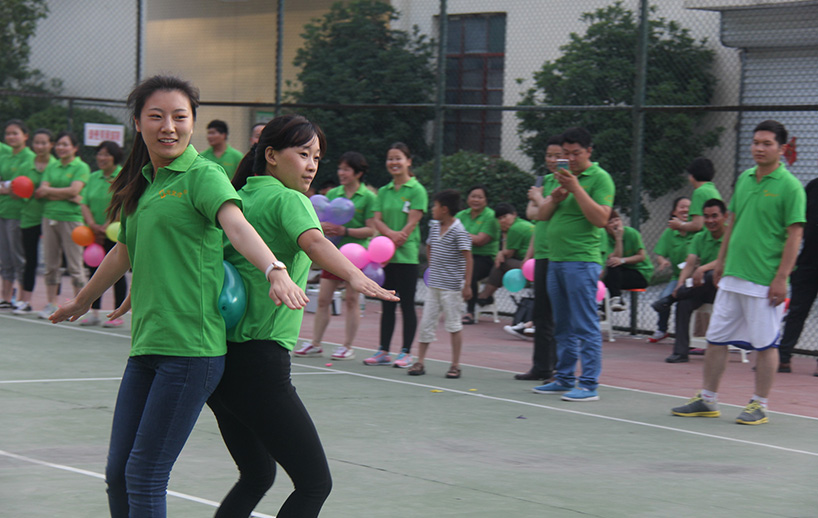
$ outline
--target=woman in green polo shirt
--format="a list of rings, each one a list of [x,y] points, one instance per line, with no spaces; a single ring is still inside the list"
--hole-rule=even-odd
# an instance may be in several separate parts
[[[262,274],[237,252],[232,241],[226,241],[224,258],[236,267],[248,287],[247,306],[243,317],[227,334],[227,352],[224,376],[208,403],[216,416],[222,436],[241,473],[239,479],[223,501],[215,516],[229,518],[248,516],[273,483],[278,462],[293,480],[294,490],[275,516],[305,518],[317,516],[331,488],[331,479],[325,455],[313,422],[291,383],[290,354],[297,342],[304,310],[276,306],[268,297],[262,282]],[[395,301],[396,297],[380,287],[349,262],[323,234],[312,204],[304,195],[317,171],[318,163],[326,147],[325,137],[319,128],[302,116],[291,114],[275,118],[264,127],[257,145],[240,164],[233,181],[242,200],[247,219],[270,247],[299,286],[305,287],[312,261],[346,281],[358,292]]]
[[[96,147],[96,159],[97,165],[100,169],[91,174],[88,182],[81,193],[82,201],[81,207],[85,223],[95,234],[96,242],[102,246],[107,253],[116,244],[106,235],[106,229],[111,222],[108,218],[106,212],[111,200],[110,186],[122,169],[121,165],[123,154],[122,150],[117,143],[110,141],[104,141]],[[79,321],[80,326],[92,326],[100,323],[99,312],[101,305],[101,299],[97,299],[93,302],[91,312]],[[127,294],[127,281],[125,275],[114,284],[115,307],[119,307],[123,302]],[[119,327],[124,323],[121,318],[107,320],[102,323],[102,327],[113,328]],[[96,271],[97,267],[89,267],[91,277]]]
[[[605,228],[607,235],[607,254],[606,265],[602,279],[610,294],[611,311],[622,311],[626,308],[621,297],[621,289],[641,289],[646,288],[652,276],[653,266],[647,255],[641,236],[636,229],[624,226],[620,217],[616,210],[611,210],[609,221]]]
[[[275,302],[295,309],[303,307],[308,300],[283,269],[274,268],[277,259],[241,214],[241,201],[220,166],[200,156],[190,143],[198,102],[198,89],[176,77],[154,76],[140,83],[128,97],[136,132],[133,148],[114,184],[109,216],[122,215],[118,241],[81,292],[52,315],[51,321],[76,320],[88,311],[92,303],[131,267],[133,271],[131,295],[110,318],[115,318],[133,304],[131,352],[121,382],[114,413],[105,477],[110,511],[113,517],[142,516],[165,518],[167,486],[171,470],[206,401],[221,379],[226,351],[225,326],[217,305],[224,277],[222,233],[268,278],[260,280]]]
[[[467,204],[469,208],[460,211],[456,216],[462,223],[471,236],[472,242],[472,254],[474,262],[471,287],[473,295],[467,303],[467,311],[462,320],[463,324],[475,324],[474,311],[476,304],[484,305],[492,303],[494,298],[478,300],[478,281],[489,276],[496,256],[499,251],[500,229],[494,210],[488,207],[488,195],[487,188],[482,185],[474,185],[467,192]]]

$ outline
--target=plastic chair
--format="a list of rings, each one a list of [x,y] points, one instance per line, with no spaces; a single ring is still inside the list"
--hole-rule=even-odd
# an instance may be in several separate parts
[[[690,346],[694,348],[694,342],[698,348],[707,349],[708,343],[705,337],[694,336],[694,334],[697,314],[706,314],[709,316],[712,314],[713,306],[712,304],[704,304],[694,311],[691,316],[689,327]],[[741,363],[749,363],[749,359],[747,357],[750,351],[730,345],[728,345],[728,350],[732,352],[737,352],[741,354]]]
[[[486,313],[492,315],[494,323],[500,323],[495,297],[495,302],[484,306],[475,305],[475,322],[479,321],[480,315]],[[478,285],[478,293],[482,291],[484,287],[485,282],[479,282]]]

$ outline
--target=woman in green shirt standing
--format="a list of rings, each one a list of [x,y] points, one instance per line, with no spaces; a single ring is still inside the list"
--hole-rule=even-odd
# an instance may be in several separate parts
[[[478,299],[478,281],[487,277],[490,273],[496,256],[499,251],[500,229],[494,210],[488,207],[488,192],[486,187],[482,185],[475,185],[468,190],[467,197],[468,208],[458,212],[456,216],[462,223],[471,236],[472,241],[473,271],[471,285],[473,297],[467,302],[467,311],[462,320],[463,324],[475,324],[474,311],[476,304],[484,305],[493,303],[493,298],[487,299]]]

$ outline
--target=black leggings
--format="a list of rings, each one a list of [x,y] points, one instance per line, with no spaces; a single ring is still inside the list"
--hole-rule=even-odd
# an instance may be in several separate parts
[[[24,251],[25,263],[23,277],[23,290],[29,292],[34,292],[38,262],[38,257],[41,229],[41,224],[35,226],[21,229],[22,243]]]
[[[384,267],[385,277],[383,288],[389,290],[395,290],[397,295],[400,299],[400,304],[403,321],[403,343],[402,352],[410,352],[417,328],[417,316],[415,308],[415,297],[418,275],[418,264],[398,264],[392,263]],[[382,307],[380,337],[380,349],[388,352],[395,326],[397,302],[382,301]]]
[[[647,287],[647,281],[643,275],[637,270],[620,266],[614,268],[608,267],[602,281],[607,287],[611,297],[617,297],[621,296],[621,290],[626,289],[643,289]]]
[[[127,295],[127,281],[124,275],[114,284],[115,308],[119,307],[123,302]],[[115,243],[106,238],[103,246],[105,250],[106,254],[114,247]],[[101,306],[101,297],[92,302],[92,309],[100,310]],[[90,279],[96,271],[98,267],[92,267],[88,266],[89,273],[88,278]]]
[[[239,470],[239,480],[223,500],[216,514],[216,518],[248,517],[275,480],[276,462],[284,468],[294,484],[294,489],[277,514],[277,518],[316,517],[330,492],[332,484],[327,460],[316,429],[307,411],[291,383],[289,351],[274,341],[256,340],[240,343],[229,342],[223,378],[207,403],[215,414],[224,441]]]
[[[467,313],[474,315],[475,306],[478,298],[478,282],[484,278],[488,277],[494,264],[494,257],[486,255],[473,255],[473,271],[471,284],[472,294],[471,299],[467,301]]]

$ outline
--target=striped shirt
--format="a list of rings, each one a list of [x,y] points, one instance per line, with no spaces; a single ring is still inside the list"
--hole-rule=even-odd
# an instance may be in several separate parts
[[[463,250],[471,250],[471,236],[466,230],[461,221],[455,218],[446,232],[441,236],[440,231],[440,222],[432,219],[429,224],[430,228],[427,243],[429,247],[429,275],[428,286],[434,288],[458,291],[462,289],[464,281],[466,268],[466,260],[462,253]]]

